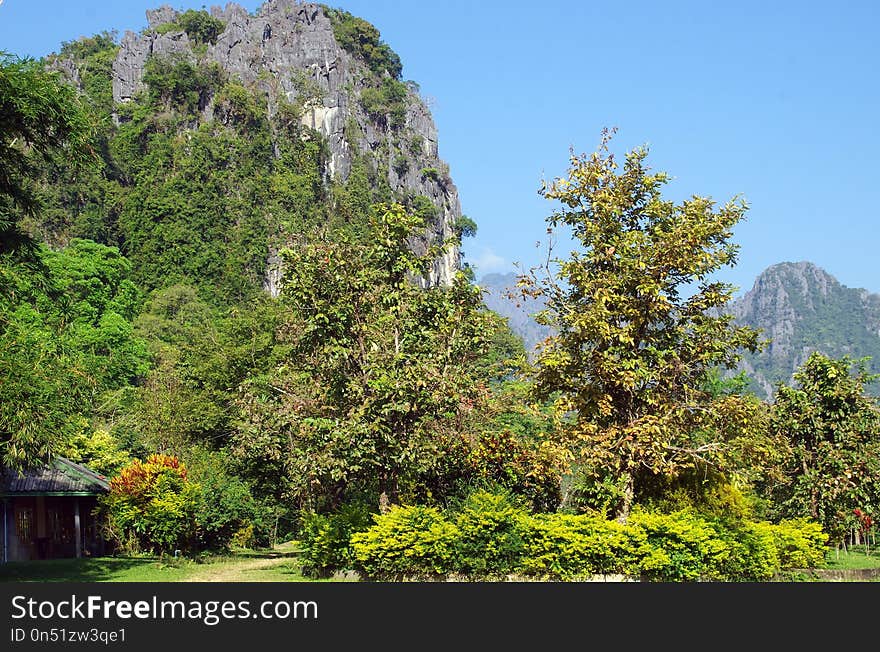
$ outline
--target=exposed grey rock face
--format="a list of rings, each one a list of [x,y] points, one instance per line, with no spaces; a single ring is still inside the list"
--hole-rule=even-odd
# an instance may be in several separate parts
[[[156,9],[146,11],[146,15],[148,22],[148,27],[151,29],[156,29],[161,25],[169,23],[175,20],[179,13],[170,6],[166,4]]]
[[[79,69],[71,58],[56,57],[51,59],[47,66],[47,69],[59,71],[65,79],[69,80],[71,84],[79,88],[81,87],[82,83]]]
[[[856,358],[872,356],[875,371],[880,363],[880,295],[844,286],[824,270],[809,262],[786,263],[771,266],[758,277],[752,289],[730,307],[738,323],[762,329],[761,338],[771,340],[761,354],[745,356],[741,367],[753,380],[756,389],[767,397],[772,396],[775,382],[789,383],[795,370],[816,350],[833,357],[849,356]]]
[[[461,213],[458,192],[438,154],[436,128],[429,111],[412,87],[407,91],[405,124],[393,132],[367,114],[359,102],[360,93],[369,86],[371,73],[365,63],[345,51],[334,38],[331,22],[319,5],[288,0],[268,0],[253,16],[236,4],[211,8],[212,15],[225,22],[225,29],[203,55],[219,64],[231,77],[267,92],[270,114],[274,114],[281,96],[288,101],[307,100],[301,122],[321,133],[329,146],[328,178],[344,181],[350,173],[355,154],[367,154],[376,170],[387,178],[390,188],[400,195],[425,195],[438,211],[425,239],[413,243],[414,249],[423,251],[430,243],[449,238]],[[195,56],[192,44],[185,33],[175,29],[159,35],[157,28],[175,20],[177,12],[167,6],[147,12],[149,27],[142,34],[126,33],[113,66],[113,93],[115,102],[126,103],[143,88],[144,65],[151,55],[176,54]],[[434,263],[425,284],[450,284],[460,264],[459,248],[453,248]],[[269,261],[270,274],[283,275],[279,261]],[[279,281],[266,278],[263,285],[271,292],[277,291]],[[299,97],[310,88],[318,88],[318,97]],[[439,174],[422,174],[423,169],[438,169]]]
[[[191,55],[191,45],[187,34],[182,31],[175,31],[164,34],[151,33],[144,37],[128,31],[121,40],[119,53],[112,66],[113,80],[113,94],[115,102],[124,103],[129,101],[139,92],[144,89],[143,76],[145,64],[150,55]]]

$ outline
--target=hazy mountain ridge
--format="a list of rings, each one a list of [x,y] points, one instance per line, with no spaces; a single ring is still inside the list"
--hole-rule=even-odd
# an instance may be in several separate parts
[[[484,297],[484,303],[492,310],[507,319],[510,329],[521,338],[530,357],[534,356],[536,346],[550,334],[550,328],[537,323],[534,318],[535,314],[543,308],[543,304],[540,300],[532,298],[522,299],[515,301],[508,296],[508,292],[515,289],[518,274],[511,272],[486,274],[478,281],[478,286],[485,290]]]

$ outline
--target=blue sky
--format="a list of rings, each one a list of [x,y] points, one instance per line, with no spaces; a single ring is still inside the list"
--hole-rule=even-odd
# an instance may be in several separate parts
[[[404,61],[404,77],[418,82],[433,111],[440,135],[440,155],[448,162],[466,214],[479,224],[478,236],[465,244],[466,257],[481,273],[512,270],[514,261],[527,266],[539,261],[549,203],[536,194],[542,180],[565,174],[570,150],[592,152],[604,126],[619,128],[613,148],[620,153],[642,143],[650,146],[650,165],[674,175],[667,193],[677,200],[693,194],[708,195],[721,202],[740,193],[752,205],[746,222],[737,227],[734,240],[741,245],[740,263],[720,276],[747,290],[763,268],[780,261],[811,260],[848,285],[880,292],[876,260],[880,247],[880,125],[880,46],[876,36],[880,2],[858,2],[694,2],[633,0],[626,3],[548,0],[533,2],[485,0],[352,0],[333,4],[373,22]],[[162,3],[139,0],[3,0],[0,10],[0,47],[19,55],[41,56],[58,48],[61,42],[107,29],[138,30],[146,25],[144,11]],[[202,8],[212,3],[168,2],[176,8]],[[261,2],[244,0],[238,3],[253,11]]]

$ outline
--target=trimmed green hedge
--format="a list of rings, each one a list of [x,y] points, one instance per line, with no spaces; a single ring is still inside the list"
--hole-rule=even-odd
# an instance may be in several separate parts
[[[782,570],[819,566],[824,558],[825,536],[818,524],[801,521],[773,524],[760,522],[711,520],[686,510],[670,514],[635,512],[626,524],[586,515],[556,514],[531,514],[512,503],[507,497],[479,491],[448,515],[432,507],[394,507],[387,514],[374,516],[375,525],[350,536],[353,567],[367,577],[379,580],[422,579],[455,573],[479,577],[495,577],[512,574],[550,579],[578,579],[600,574],[620,574],[655,581],[766,581]]]

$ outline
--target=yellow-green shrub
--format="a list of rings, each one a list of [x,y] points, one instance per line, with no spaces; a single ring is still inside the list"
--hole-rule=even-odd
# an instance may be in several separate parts
[[[642,512],[634,512],[628,524],[645,532],[648,544],[655,549],[640,564],[641,573],[651,580],[672,581],[707,579],[722,579],[722,569],[731,554],[730,548],[707,521],[688,512],[682,511],[667,515]]]
[[[361,504],[350,504],[344,506],[337,512],[330,514],[306,514],[303,518],[302,531],[300,537],[302,570],[307,575],[321,577],[328,576],[337,570],[351,569],[355,566],[354,553],[351,546],[351,539],[354,533],[368,529],[372,522],[370,510]]]
[[[373,527],[352,537],[352,547],[359,568],[369,577],[380,579],[419,578],[450,573],[466,573],[478,578],[509,574],[531,575],[546,579],[577,579],[599,574],[622,574],[650,581],[757,581],[770,579],[781,570],[818,565],[824,557],[824,536],[816,523],[792,522],[776,525],[740,520],[710,519],[688,510],[664,514],[635,511],[626,525],[595,516],[552,513],[533,515],[512,503],[506,495],[482,491],[474,494],[449,516],[427,507],[398,507],[376,518]]]
[[[456,516],[457,538],[456,547],[458,554],[459,570],[466,573],[506,573],[519,566],[523,551],[523,532],[527,527],[528,514],[525,510],[515,505],[509,495],[481,490],[471,494],[463,503]]]
[[[376,525],[363,532],[356,533],[350,538],[358,570],[368,577],[376,579],[400,579],[404,577],[424,578],[457,571],[460,567],[457,549],[460,533],[456,525],[448,521],[438,509],[429,507],[394,507],[385,514],[374,517]]]
[[[564,514],[541,514],[530,518],[525,536],[525,553],[520,567],[523,573],[555,578],[570,579],[598,574],[631,574],[638,566],[640,560],[652,553],[646,546],[646,538],[643,532],[633,527],[599,517]]]
[[[811,568],[823,565],[828,537],[819,523],[799,519],[786,521],[776,524],[761,522],[755,522],[750,525],[754,531],[759,532],[772,539],[778,558],[778,570],[787,569]]]
[[[730,523],[718,521],[711,521],[713,526],[720,537],[728,547],[728,552],[720,567],[716,576],[711,577],[711,579],[734,581],[758,581],[770,579],[779,569],[779,561],[773,537],[752,527],[753,523],[745,521],[734,521]]]

